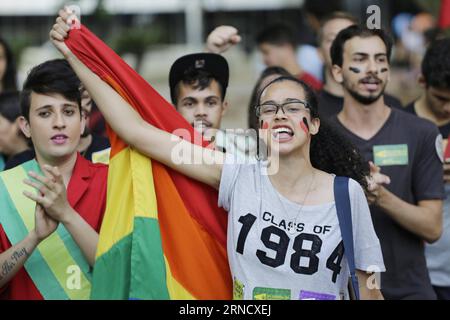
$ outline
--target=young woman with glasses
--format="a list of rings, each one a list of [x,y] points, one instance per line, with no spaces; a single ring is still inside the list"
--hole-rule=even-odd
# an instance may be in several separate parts
[[[373,274],[367,272],[385,271],[379,241],[374,231],[364,190],[367,186],[368,167],[355,149],[329,126],[320,123],[315,96],[311,89],[302,82],[292,77],[280,77],[267,84],[259,95],[256,108],[260,126],[260,136],[268,147],[267,158],[252,164],[238,164],[232,155],[209,149],[205,149],[157,128],[146,122],[124,99],[83,64],[63,42],[69,30],[65,21],[66,15],[62,13],[50,34],[54,44],[66,57],[114,131],[127,143],[146,155],[192,178],[205,183],[219,190],[219,204],[229,212],[227,241],[229,262],[234,282],[234,299],[338,299],[346,297],[349,268],[345,258],[334,198],[333,185],[335,175],[352,177],[349,182],[349,193],[351,205],[355,262],[360,286],[359,290],[363,299],[382,299]],[[172,155],[174,149],[198,156],[193,163],[177,163]]]

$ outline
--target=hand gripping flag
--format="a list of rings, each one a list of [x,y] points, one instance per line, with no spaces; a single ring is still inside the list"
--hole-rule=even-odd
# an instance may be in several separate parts
[[[108,180],[107,207],[100,234],[93,276],[92,299],[230,299],[232,295],[232,283],[226,253],[226,212],[217,207],[217,193],[214,189],[193,180],[141,154],[129,146],[109,127],[108,133],[112,147]],[[118,92],[146,121],[163,130],[170,132],[181,128],[189,130],[192,142],[202,140],[193,138],[198,135],[184,118],[141,77],[105,44],[85,27],[71,31],[66,43],[75,55],[89,68]]]

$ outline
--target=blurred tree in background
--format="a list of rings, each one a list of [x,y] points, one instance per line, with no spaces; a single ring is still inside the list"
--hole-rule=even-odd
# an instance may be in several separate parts
[[[139,72],[143,59],[145,53],[149,46],[160,43],[164,33],[161,27],[156,25],[156,26],[149,25],[147,26],[132,26],[121,30],[120,33],[115,36],[111,39],[111,45],[116,52],[120,55],[128,53],[134,54],[136,58],[135,70]]]

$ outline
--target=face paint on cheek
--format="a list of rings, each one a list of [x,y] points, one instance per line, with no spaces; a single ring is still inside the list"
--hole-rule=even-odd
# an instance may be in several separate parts
[[[349,70],[357,74],[361,72],[362,71],[358,68],[354,67],[349,67]]]
[[[262,120],[261,121],[261,126],[259,126],[263,129],[268,129],[269,128],[269,124],[266,122]]]
[[[309,133],[309,126],[306,118],[304,117],[303,116],[302,122],[301,120],[299,124],[301,129],[307,134]]]

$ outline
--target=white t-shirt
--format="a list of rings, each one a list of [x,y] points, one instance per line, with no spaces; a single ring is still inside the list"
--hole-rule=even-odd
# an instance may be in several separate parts
[[[215,137],[215,144],[218,148],[223,150],[227,153],[233,154],[236,162],[242,164],[256,163],[256,155],[257,149],[256,140],[250,135],[245,133],[245,130],[233,129],[229,129],[225,130],[217,130]]]
[[[334,202],[311,206],[302,206],[283,197],[272,185],[261,162],[247,165],[234,164],[228,155],[223,168],[219,192],[219,205],[229,212],[227,238],[227,248],[229,261],[234,283],[234,299],[314,299],[325,300],[346,298],[349,273],[347,262],[344,256],[341,234]],[[350,180],[349,185],[352,219],[356,268],[360,270],[381,272],[385,271],[380,244],[373,227],[369,209],[363,190],[356,181]]]

